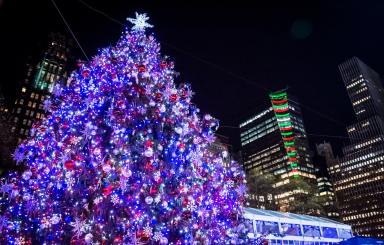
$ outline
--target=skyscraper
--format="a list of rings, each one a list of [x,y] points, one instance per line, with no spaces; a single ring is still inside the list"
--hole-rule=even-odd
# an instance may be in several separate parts
[[[318,192],[317,194],[324,210],[324,214],[328,217],[336,220],[340,219],[340,215],[337,206],[336,199],[333,186],[331,182],[329,172],[330,166],[334,166],[339,160],[334,156],[331,144],[326,142],[320,144],[316,144],[316,152],[317,154],[313,157],[313,161],[316,167],[316,169]]]
[[[13,116],[13,121],[14,125],[11,131],[18,135],[19,141],[27,136],[34,120],[43,118],[46,112],[45,113],[43,102],[51,94],[54,87],[58,82],[64,83],[66,79],[71,45],[71,41],[67,39],[62,34],[51,33],[49,37],[47,48],[40,58],[35,61],[31,61],[31,63],[27,64],[27,74],[25,79],[22,83],[20,88],[17,94],[17,98],[11,112]]]
[[[338,167],[339,171],[333,176],[335,181],[334,185],[340,208],[343,221],[352,225],[355,232],[361,235],[384,237],[384,92],[380,77],[376,72],[357,58],[354,57],[339,65],[339,69],[353,107],[358,122],[346,127],[351,143],[343,148],[344,157],[342,158]]]
[[[299,189],[286,189],[285,186],[289,185],[293,178],[298,177],[310,183],[315,184],[316,180],[315,169],[311,161],[309,147],[299,104],[293,100],[283,99],[284,105],[280,104],[278,109],[284,113],[281,117],[276,112],[276,106],[267,106],[258,113],[239,124],[244,168],[248,175],[263,175],[270,174],[275,175],[276,179],[274,186],[279,193],[275,196],[276,201],[280,210],[286,211],[290,201],[292,201],[300,195],[309,193],[304,193]],[[265,199],[264,195],[252,198],[258,198]],[[284,96],[288,96],[284,91]]]

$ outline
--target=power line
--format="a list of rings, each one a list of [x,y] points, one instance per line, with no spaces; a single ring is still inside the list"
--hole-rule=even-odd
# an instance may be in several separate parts
[[[363,140],[360,138],[352,138],[344,136],[334,135],[319,134],[307,133],[307,135],[315,136],[320,137],[335,138],[346,139],[350,139]]]
[[[222,67],[218,65],[204,59],[193,54],[189,52],[176,47],[168,43],[162,42],[161,43],[179,52],[189,56],[196,60],[197,60],[216,69],[229,75],[233,77],[234,78],[241,80],[251,85],[256,86],[268,92],[271,92],[271,89],[265,87],[257,83],[252,80],[237,74]]]
[[[346,126],[345,123],[338,121],[338,120],[331,117],[318,111],[307,106],[303,104],[293,100],[289,99],[287,100],[295,103],[299,105],[300,105],[300,107],[310,110],[310,111],[315,113],[330,121],[334,122],[345,127]]]
[[[219,125],[219,128],[227,128],[240,129],[239,127],[235,126],[221,125]]]
[[[114,22],[123,26],[125,26],[124,23],[123,23],[118,20],[111,17],[107,14],[104,12],[93,7],[87,3],[81,0],[77,0],[81,3],[90,9],[100,14]]]
[[[257,87],[262,89],[268,92],[271,92],[271,89],[268,88],[259,84],[252,80],[240,75],[230,71],[224,68],[205,59],[195,55],[189,52],[179,48],[171,44],[164,42],[160,42],[165,46],[167,46],[173,49],[178,52],[188,56],[200,62],[210,66],[235,78],[241,80],[246,83]],[[125,26],[125,24],[114,18],[102,11],[95,8],[82,0],[77,0],[91,10],[96,12],[100,14],[114,22],[122,26]],[[323,113],[311,108],[308,106],[299,103],[295,101],[291,100],[292,101],[298,104],[302,107],[308,109],[308,110],[317,114],[328,120],[343,126],[345,127],[345,124]]]
[[[252,80],[242,76],[230,71],[229,70],[211,62],[203,58],[197,56],[185,50],[179,48],[169,43],[163,42],[159,42],[162,44],[178,52],[188,56],[200,62],[210,66],[235,78],[243,81],[251,85],[257,86],[258,87],[268,92],[272,91],[270,89],[257,83]],[[93,7],[87,3],[82,0],[77,0],[85,6],[94,11],[100,14],[114,22],[122,26],[125,26],[125,24],[114,18],[113,18],[106,13]]]
[[[54,0],[51,0],[54,6],[58,12],[61,17],[63,21],[67,27],[72,36],[81,50],[83,54],[87,60],[88,62],[89,60],[89,59],[84,50],[80,44],[78,40],[75,35],[71,29],[69,25],[62,14],[60,10],[56,4]]]
[[[338,135],[319,134],[311,133],[306,133],[306,135],[315,136],[315,137],[319,137],[334,138],[347,139],[354,140],[352,139],[359,140],[365,140],[361,138],[356,138],[344,136]],[[236,126],[224,125],[220,125],[219,128],[225,128],[236,129],[240,129],[240,127]]]

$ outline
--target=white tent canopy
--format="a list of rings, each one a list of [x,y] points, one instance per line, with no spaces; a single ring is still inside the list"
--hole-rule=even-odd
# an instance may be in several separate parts
[[[284,213],[275,211],[250,208],[245,208],[245,212],[244,216],[253,227],[253,232],[249,233],[249,236],[254,238],[262,236],[269,240],[269,244],[312,244],[319,245],[336,243],[349,238],[352,237],[352,233],[351,226],[326,218],[306,215],[302,215],[291,213]]]

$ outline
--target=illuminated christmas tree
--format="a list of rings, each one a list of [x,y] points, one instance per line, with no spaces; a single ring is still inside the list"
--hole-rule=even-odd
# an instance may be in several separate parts
[[[218,121],[209,115],[200,116],[198,108],[191,102],[192,92],[189,84],[175,84],[176,73],[172,62],[159,54],[160,46],[152,35],[146,35],[145,29],[152,26],[146,22],[148,18],[145,14],[136,14],[136,19],[127,19],[134,24],[131,30],[127,30],[115,46],[103,49],[90,62],[81,64],[78,70],[71,74],[67,87],[56,86],[52,97],[43,104],[50,113],[46,119],[34,125],[30,137],[18,147],[14,155],[15,160],[25,166],[22,174],[12,173],[1,180],[0,193],[0,242],[10,244],[208,244],[242,243],[237,234],[243,227],[240,223],[245,191],[244,174],[234,163],[228,168],[222,167],[222,158],[211,153],[206,147],[214,141],[214,132],[218,126]]]

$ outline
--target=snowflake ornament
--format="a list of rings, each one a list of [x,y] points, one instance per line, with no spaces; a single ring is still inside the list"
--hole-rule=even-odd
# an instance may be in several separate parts
[[[59,97],[62,93],[62,89],[60,85],[58,83],[53,89],[52,93],[55,97]]]
[[[43,108],[45,112],[49,111],[51,107],[52,103],[49,99],[46,99],[43,103]]]
[[[228,194],[228,190],[227,189],[223,189],[220,193],[221,198],[222,197],[226,197]]]
[[[163,236],[164,235],[160,232],[155,232],[155,233],[153,237],[154,240],[156,241],[160,241]]]
[[[8,220],[6,217],[0,215],[0,230],[1,232],[2,228],[7,226]]]
[[[234,181],[232,180],[230,180],[227,182],[227,186],[230,188],[234,187]]]
[[[156,171],[154,174],[154,180],[157,181],[160,179],[161,175],[160,171]]]
[[[67,179],[66,178],[66,182],[69,188],[72,188],[75,184],[75,179],[71,177]]]
[[[149,18],[146,13],[140,14],[136,12],[136,14],[135,12],[136,18],[127,18],[127,20],[133,24],[132,30],[144,31],[147,28],[151,28],[154,26],[146,22]]]
[[[148,237],[152,236],[152,229],[153,231],[152,226],[151,228],[148,224],[144,227],[143,231],[144,229],[144,234]]]
[[[103,198],[101,197],[96,197],[93,202],[94,202],[95,205],[97,205],[102,202]]]
[[[24,153],[19,150],[16,150],[14,154],[13,153],[13,158],[16,162],[18,164],[24,160],[25,158],[25,157]]]
[[[160,195],[157,195],[154,199],[154,201],[156,204],[160,202],[161,200],[161,199]]]
[[[187,209],[191,211],[193,211],[197,209],[197,205],[193,202],[189,202],[187,206]]]
[[[236,190],[237,193],[241,195],[244,195],[245,194],[247,189],[246,186],[247,185],[240,185]]]
[[[51,225],[51,220],[46,217],[44,217],[41,221],[41,225],[39,226],[43,229],[49,228]]]
[[[114,193],[111,197],[111,202],[115,205],[119,203],[120,201],[119,197],[115,194]]]
[[[26,244],[26,242],[24,238],[22,237],[18,237],[20,238],[16,238],[15,243],[15,245],[22,245]]]
[[[6,181],[1,187],[0,189],[0,193],[3,193],[3,196],[5,193],[9,193],[13,188],[13,185],[12,184],[8,184]]]
[[[86,225],[85,221],[81,221],[78,217],[77,219],[76,217],[75,222],[71,222],[70,225],[73,227],[72,231],[77,238],[79,238],[82,234],[86,232],[87,228],[89,228],[89,225]]]

